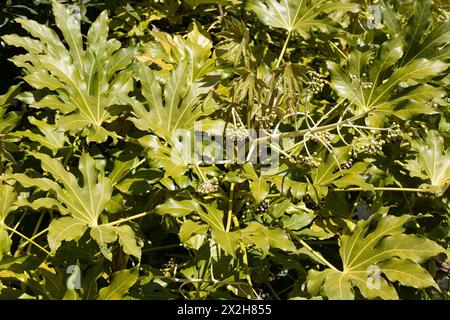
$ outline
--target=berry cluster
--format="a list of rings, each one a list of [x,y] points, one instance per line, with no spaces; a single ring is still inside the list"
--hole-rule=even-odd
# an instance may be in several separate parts
[[[308,73],[309,76],[308,87],[307,89],[309,93],[316,94],[320,93],[323,89],[325,84],[324,78],[325,77],[320,74],[314,71],[312,71]]]
[[[313,156],[307,156],[299,155],[298,158],[300,163],[305,166],[309,168],[315,168],[319,167],[322,161],[322,158],[318,158]]]
[[[366,153],[372,155],[373,155],[381,151],[383,146],[384,145],[386,141],[382,139],[381,138],[381,134],[377,134],[372,136],[357,137],[353,140],[352,145],[352,149],[351,153],[355,156],[356,156],[361,153]]]
[[[290,271],[286,268],[281,269],[277,274],[277,277],[281,277],[282,278],[287,276],[289,272]]]
[[[350,159],[343,164],[340,165],[339,168],[336,169],[332,172],[334,173],[338,172],[340,170],[347,170],[351,168],[352,168],[353,164],[353,160],[354,161],[352,158]]]
[[[307,208],[313,210],[319,210],[323,207],[325,203],[325,199],[324,198],[320,200],[320,203],[318,204],[312,199],[310,195],[306,194],[308,195],[303,196],[302,200]]]
[[[206,195],[217,192],[218,190],[218,180],[215,176],[214,178],[200,184],[197,189],[198,192],[203,195]]]
[[[366,73],[362,73],[362,77],[359,79],[358,78],[358,77],[354,75],[350,75],[350,78],[355,81],[359,80],[361,85],[362,88],[365,89],[372,89],[374,84],[372,83],[374,82],[369,81]],[[357,90],[355,87],[353,90]]]
[[[341,170],[346,170],[352,168],[353,164],[353,159],[349,159],[348,161],[341,165],[340,166]]]
[[[276,112],[272,109],[272,111],[270,108],[266,108],[263,115],[257,115],[255,120],[265,128],[271,128],[274,126],[277,116]]]
[[[270,200],[266,199],[264,201],[260,203],[257,209],[257,212],[260,213],[266,213],[268,211],[269,205],[269,201]]]
[[[248,137],[249,136],[248,131],[241,123],[237,123],[236,128],[233,126],[227,126],[226,130],[226,134],[231,140],[240,142],[245,141]]]
[[[361,82],[361,85],[363,89],[372,89],[373,85],[373,82],[369,81],[365,81]]]
[[[334,137],[335,136],[328,131],[318,131],[317,133],[316,131],[311,139],[311,140],[313,143],[317,143],[318,141],[322,141],[329,144],[333,139]]]
[[[402,132],[399,125],[395,122],[393,122],[392,126],[388,129],[387,138],[392,141],[394,142],[397,141],[398,135]]]

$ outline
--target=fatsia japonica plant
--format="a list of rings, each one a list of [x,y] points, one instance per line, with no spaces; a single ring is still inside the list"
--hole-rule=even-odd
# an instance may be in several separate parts
[[[449,110],[450,10],[445,1],[258,0],[72,1],[50,0],[52,11],[45,17],[18,15],[14,21],[18,31],[1,35],[2,62],[16,73],[0,75],[11,87],[2,85],[0,99],[0,299],[449,299],[450,241],[450,114]]]

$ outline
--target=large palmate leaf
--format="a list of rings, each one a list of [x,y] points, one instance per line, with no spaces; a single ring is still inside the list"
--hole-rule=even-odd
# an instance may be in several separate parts
[[[88,153],[83,153],[80,159],[78,168],[82,175],[81,185],[76,176],[65,169],[60,160],[41,153],[31,153],[32,156],[41,161],[42,168],[53,176],[54,180],[46,178],[30,178],[23,174],[13,174],[14,178],[27,188],[36,186],[40,189],[46,191],[52,191],[56,194],[57,204],[52,198],[44,199],[39,199],[28,205],[32,207],[57,207],[64,217],[52,220],[49,227],[48,239],[50,248],[54,251],[58,249],[62,241],[69,241],[80,237],[89,228],[90,234],[103,250],[106,244],[116,241],[118,237],[127,253],[136,254],[139,259],[140,253],[135,250],[136,240],[132,231],[119,227],[99,224],[100,215],[104,213],[112,197],[113,186],[111,180],[105,176],[103,170]],[[102,252],[109,258],[106,250]],[[130,244],[134,240],[135,246]]]
[[[43,169],[51,174],[55,180],[51,185],[53,190],[56,191],[57,197],[67,210],[65,213],[69,213],[71,217],[89,226],[94,227],[98,226],[100,215],[103,211],[107,202],[111,197],[112,191],[112,185],[110,181],[96,166],[95,160],[85,153],[81,156],[79,164],[79,169],[82,174],[83,180],[83,186],[81,187],[75,175],[67,171],[59,160],[42,153],[32,153],[33,156],[41,161]],[[57,183],[62,182],[62,187]]]
[[[414,2],[414,12],[408,23],[408,27],[403,30],[405,37],[405,54],[401,61],[401,66],[409,63],[415,59],[424,58],[431,60],[438,59],[444,61],[450,59],[450,46],[448,46],[450,39],[450,20],[448,19],[435,25],[431,24],[432,16],[432,1],[426,0],[418,0]]]
[[[7,108],[11,106],[20,91],[20,84],[19,84],[9,88],[9,89],[5,94],[0,96],[0,160],[6,159],[14,163],[14,159],[11,155],[9,151],[16,149],[14,145],[10,142],[14,141],[14,137],[12,135],[8,135],[9,132],[14,129],[21,117],[21,114],[18,112],[7,112]],[[0,161],[0,174],[3,170],[3,165]]]
[[[330,299],[355,299],[355,292],[354,288],[357,287],[364,298],[371,299],[377,298],[388,299],[398,299],[398,294],[390,282],[398,282],[405,286],[411,286],[416,288],[437,287],[432,277],[420,264],[430,258],[446,251],[434,242],[422,237],[403,233],[405,223],[416,218],[407,214],[399,217],[378,214],[373,216],[367,221],[359,221],[352,234],[340,236],[340,254],[342,261],[342,270],[328,268],[322,271],[309,270],[307,290],[313,295],[322,294]]]
[[[412,146],[417,153],[416,158],[412,160],[407,160],[405,167],[411,174],[411,175],[428,181],[430,181],[420,186],[438,195],[442,195],[447,189],[450,182],[450,148],[445,149],[443,137],[436,131],[429,131],[424,139],[412,140]]]
[[[348,100],[357,107],[359,112],[372,111],[366,121],[369,125],[376,126],[382,125],[387,115],[395,114],[401,118],[408,119],[419,113],[433,113],[437,111],[426,104],[435,98],[443,97],[446,93],[444,89],[425,84],[430,79],[440,74],[447,69],[449,65],[439,60],[430,60],[423,58],[417,59],[401,67],[396,67],[396,64],[403,55],[404,47],[401,35],[397,35],[384,43],[378,50],[362,52],[355,48],[348,57],[345,68],[333,62],[328,62],[328,67],[331,73],[332,86],[339,96]]]
[[[5,220],[9,214],[13,211],[17,209],[17,203],[18,194],[15,192],[13,187],[3,183],[1,183],[0,186],[0,262],[5,255],[9,254],[10,249],[12,242],[5,227]]]
[[[149,61],[158,66],[162,69],[160,74],[167,74],[168,71],[172,70],[181,63],[189,61],[189,70],[187,70],[187,76],[190,82],[199,81],[207,75],[216,70],[215,57],[212,53],[213,44],[206,33],[199,24],[195,23],[191,25],[191,31],[184,37],[180,35],[171,35],[167,33],[159,31],[152,31],[151,33],[155,40],[142,44],[143,55],[137,57],[141,62]]]
[[[12,60],[16,65],[25,69],[27,74],[23,79],[35,89],[48,89],[53,92],[38,101],[34,101],[31,106],[37,108],[48,108],[58,110],[61,114],[56,124],[67,131],[76,132],[81,132],[91,141],[104,142],[109,135],[115,138],[114,134],[105,130],[101,124],[115,120],[110,111],[111,107],[120,103],[121,97],[126,96],[133,86],[132,73],[124,70],[130,63],[134,54],[134,49],[120,49],[121,43],[114,39],[108,40],[108,17],[106,11],[102,12],[97,19],[91,26],[87,34],[86,50],[80,29],[80,23],[70,10],[56,1],[52,1],[53,10],[58,28],[64,38],[64,44],[60,39],[56,32],[48,27],[23,18],[17,19],[18,23],[35,38],[21,37],[17,35],[7,35],[2,38],[7,44],[24,48],[28,53],[24,55],[15,56]]]
[[[319,18],[320,14],[336,11],[355,11],[359,8],[356,4],[339,1],[313,0],[282,0],[279,2],[276,0],[251,0],[247,2],[246,8],[255,12],[259,19],[265,24],[275,28],[281,28],[286,30],[290,33],[297,32],[304,38],[309,38],[309,33],[312,28],[316,28],[325,31],[329,21],[323,18]]]
[[[215,110],[216,105],[213,99],[205,94],[209,92],[209,88],[203,88],[201,82],[190,82],[188,76],[191,63],[186,62],[182,62],[171,72],[163,88],[157,81],[154,72],[143,64],[139,65],[139,76],[142,87],[142,92],[146,100],[147,109],[141,102],[132,99],[132,103],[136,117],[131,119],[140,130],[150,130],[162,137],[173,145],[174,143],[174,134],[177,129],[186,130],[191,130],[194,126],[195,121],[201,117],[209,114]]]
[[[217,105],[209,92],[211,88],[198,81],[191,82],[189,76],[193,61],[182,62],[164,78],[166,84],[162,85],[158,82],[156,72],[152,70],[143,64],[139,64],[139,77],[142,87],[142,93],[146,100],[145,104],[135,99],[129,100],[133,108],[135,117],[131,119],[138,129],[153,132],[156,136],[148,136],[140,139],[141,144],[148,149],[148,158],[156,162],[164,168],[166,176],[180,176],[187,170],[187,166],[192,160],[190,155],[194,149],[192,141],[196,121],[216,110]],[[161,137],[166,143],[162,144],[157,136]]]

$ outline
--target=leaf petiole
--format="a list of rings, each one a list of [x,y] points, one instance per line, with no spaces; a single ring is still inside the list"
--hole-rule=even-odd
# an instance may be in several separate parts
[[[53,254],[35,242],[29,238],[18,231],[4,224],[3,223],[3,227],[12,232],[16,234],[26,240],[30,243],[34,245],[38,248],[44,252],[48,255],[52,257],[54,256]]]

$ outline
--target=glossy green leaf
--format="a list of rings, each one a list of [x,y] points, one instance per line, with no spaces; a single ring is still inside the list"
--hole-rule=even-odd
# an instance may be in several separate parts
[[[411,160],[407,160],[405,167],[411,174],[413,176],[428,180],[428,183],[423,184],[422,187],[430,189],[430,191],[439,195],[443,194],[447,189],[450,182],[450,149],[445,149],[443,139],[436,131],[431,131],[426,135],[425,139],[421,139],[413,140],[412,145],[417,153],[416,159]]]
[[[113,276],[113,278],[110,285],[104,288],[100,289],[98,299],[101,300],[117,300],[122,298],[136,282],[138,278],[138,268],[134,268],[132,269],[124,270],[116,272]]]
[[[131,255],[139,259],[141,258],[141,247],[138,243],[137,238],[133,230],[130,226],[126,225],[122,225],[122,226],[117,227],[115,231],[118,236],[120,245],[122,246],[123,250],[126,254]]]
[[[105,10],[92,25],[88,33],[87,45],[85,50],[80,23],[72,12],[65,6],[56,1],[51,1],[57,27],[63,36],[67,49],[55,31],[46,26],[24,18],[17,19],[18,23],[33,36],[40,40],[31,40],[27,36],[22,39],[15,35],[5,36],[4,41],[10,45],[22,47],[30,51],[27,55],[14,57],[12,61],[18,66],[26,69],[27,74],[23,79],[33,87],[39,89],[47,88],[57,93],[34,103],[33,107],[40,108],[53,108],[65,113],[75,110],[76,114],[69,115],[73,121],[67,121],[64,116],[60,118],[60,128],[74,133],[81,132],[91,141],[104,142],[109,135],[116,137],[101,127],[104,123],[113,120],[107,109],[115,104],[119,104],[132,88],[132,73],[124,70],[132,60],[130,59],[115,66],[109,63],[123,55],[120,49],[120,43],[113,39],[107,40],[108,32],[108,18]],[[75,115],[77,126],[72,125]],[[133,54],[128,49],[126,53]],[[48,107],[47,102],[52,102]]]
[[[406,286],[412,285],[417,288],[424,288],[436,285],[426,270],[418,265],[432,257],[444,252],[444,249],[433,241],[414,235],[407,235],[403,233],[404,229],[403,225],[416,218],[409,215],[402,215],[402,217],[373,215],[369,221],[360,221],[351,234],[340,236],[340,254],[343,266],[342,271],[328,268],[321,272],[309,272],[308,277],[308,290],[313,294],[317,294],[322,286],[324,295],[332,299],[353,299],[355,295],[353,287],[357,287],[365,298],[373,299],[378,297],[384,299],[398,299],[397,291],[381,276],[382,272],[392,281],[397,281]],[[395,270],[401,265],[405,266],[406,275]],[[422,281],[411,281],[415,277],[423,279]]]
[[[281,0],[281,2],[274,0],[267,0],[263,1],[257,0],[252,0],[247,2],[246,7],[247,9],[255,12],[260,20],[265,24],[275,28],[282,28],[286,30],[290,33],[294,31],[299,33],[303,38],[309,38],[309,33],[312,27],[325,31],[329,22],[318,17],[323,13],[329,13],[335,11],[354,11],[358,10],[357,5],[352,3],[336,2],[332,3],[328,1],[316,0],[306,0],[302,1],[288,0]]]
[[[63,218],[52,220],[52,221],[49,227],[49,232],[47,237],[50,249],[54,252],[58,249],[63,241],[70,241],[78,238],[83,235],[87,228],[87,224],[74,218],[70,217],[61,217]]]

